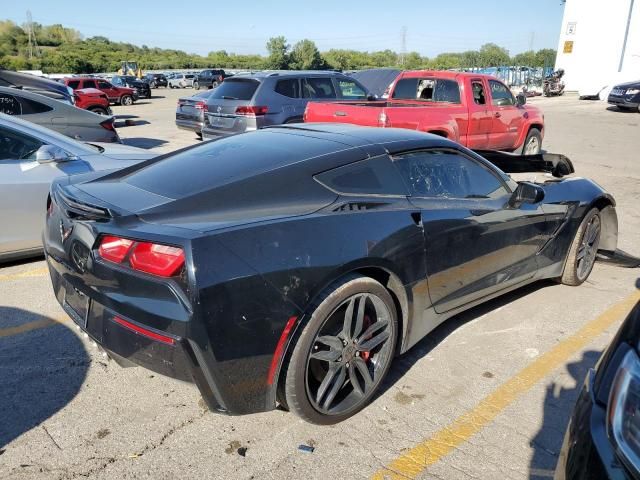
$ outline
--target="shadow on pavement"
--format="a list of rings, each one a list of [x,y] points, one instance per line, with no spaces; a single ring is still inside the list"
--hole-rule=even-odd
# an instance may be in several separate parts
[[[428,354],[452,333],[465,324],[531,293],[550,286],[558,284],[552,281],[539,281],[508,293],[459,314],[447,320],[430,333],[407,352],[394,360],[388,373],[376,397],[383,394],[399,380],[422,358]]]
[[[530,480],[540,480],[544,478],[549,478],[550,473],[555,470],[567,426],[574,409],[574,405],[581,391],[588,370],[595,365],[602,352],[590,350],[583,353],[582,358],[578,361],[570,363],[566,367],[576,385],[570,389],[553,382],[547,386],[543,409],[542,424],[536,436],[531,440],[530,445],[534,450],[530,465]]]
[[[4,446],[24,433],[38,426],[68,404],[76,395],[82,386],[90,364],[90,360],[79,338],[65,325],[60,324],[8,336],[0,337],[0,418],[0,447]],[[22,309],[0,306],[0,329],[19,326],[36,321],[46,322],[48,318]]]
[[[168,143],[167,141],[159,139],[142,137],[134,137],[132,138],[127,138],[123,139],[124,144],[130,146],[148,149],[154,148]]]

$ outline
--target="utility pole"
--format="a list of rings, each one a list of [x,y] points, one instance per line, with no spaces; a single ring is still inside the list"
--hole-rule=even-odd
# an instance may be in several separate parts
[[[401,30],[401,56],[400,60],[401,66],[404,66],[406,53],[406,43],[407,27],[403,26]]]
[[[39,49],[33,25],[32,15],[30,10],[27,10],[27,25],[26,25],[28,36],[28,51],[29,59],[32,60],[34,55],[34,50],[36,56],[39,56]]]
[[[531,31],[530,33],[529,44],[529,51],[533,51],[534,49],[535,31]]]

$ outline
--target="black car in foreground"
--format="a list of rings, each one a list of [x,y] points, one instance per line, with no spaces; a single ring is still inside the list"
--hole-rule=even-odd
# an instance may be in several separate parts
[[[536,280],[555,278],[569,285],[580,285],[590,274],[598,249],[616,250],[617,222],[613,198],[589,179],[558,177],[574,172],[571,162],[562,155],[545,154],[525,157],[489,152],[484,157],[442,137],[401,129],[386,129],[327,124],[302,124],[272,127],[195,146],[118,171],[70,177],[53,183],[47,208],[44,245],[54,291],[65,311],[120,364],[137,365],[196,384],[210,409],[237,415],[268,410],[279,404],[313,423],[330,424],[344,420],[364,407],[376,393],[395,355],[408,350],[443,321],[470,307]],[[515,183],[498,165],[509,171],[544,170],[557,176],[542,184]]]
[[[626,319],[611,343],[598,362],[596,369],[590,370],[578,399],[566,433],[555,475],[555,480],[630,480],[640,478],[640,301]]]
[[[137,93],[139,98],[151,99],[151,87],[147,81],[137,79],[135,76],[125,75],[114,75],[111,79],[111,84],[121,87],[127,87],[135,89],[136,93]]]
[[[613,88],[608,97],[608,103],[617,107],[623,110],[635,110],[640,112],[640,81],[633,81],[617,85]]]

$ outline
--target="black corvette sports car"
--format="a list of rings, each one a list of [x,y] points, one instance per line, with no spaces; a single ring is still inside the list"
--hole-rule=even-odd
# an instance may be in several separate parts
[[[121,365],[140,365],[166,375],[196,383],[210,409],[238,415],[268,410],[279,404],[313,423],[337,423],[364,407],[377,390],[395,355],[408,350],[444,320],[470,307],[536,280],[552,277],[572,286],[582,283],[591,272],[598,249],[616,250],[617,222],[613,198],[590,179],[560,177],[573,172],[571,161],[561,155],[543,154],[526,157],[488,152],[482,156],[444,138],[403,129],[384,129],[328,124],[304,124],[275,127],[201,144],[113,172],[75,176],[52,184],[44,233],[45,251],[56,296],[68,314]],[[549,172],[545,183],[517,183],[504,173],[531,170]]]

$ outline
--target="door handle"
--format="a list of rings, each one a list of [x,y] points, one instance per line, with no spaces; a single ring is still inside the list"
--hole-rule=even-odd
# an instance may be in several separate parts
[[[334,111],[334,116],[347,116],[347,114],[345,112],[341,111],[336,111],[335,113]]]
[[[496,117],[494,118],[499,118],[501,117],[501,113],[499,112],[495,112],[494,116]]]

